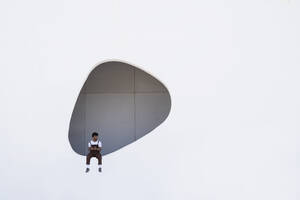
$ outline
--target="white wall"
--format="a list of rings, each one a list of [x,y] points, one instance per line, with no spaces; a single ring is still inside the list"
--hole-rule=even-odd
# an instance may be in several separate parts
[[[175,199],[205,199],[228,200],[253,199],[294,200],[299,199],[300,178],[299,143],[300,80],[299,39],[300,12],[299,2],[295,0],[211,1],[86,1],[1,1],[0,6],[0,89],[1,93],[0,116],[0,159],[0,199],[50,199],[95,199],[94,195],[103,199]],[[84,174],[84,159],[71,149],[68,139],[68,126],[73,107],[82,85],[90,71],[99,63],[109,59],[117,59],[129,62],[151,73],[165,84],[171,93],[172,101],[171,113],[165,122],[151,133],[134,143],[105,157],[103,173],[99,175],[94,168],[90,174]]]

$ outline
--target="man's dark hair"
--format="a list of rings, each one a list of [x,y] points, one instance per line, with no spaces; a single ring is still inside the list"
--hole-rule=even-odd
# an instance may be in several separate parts
[[[97,136],[98,136],[98,133],[97,132],[93,132],[92,135],[92,137]]]

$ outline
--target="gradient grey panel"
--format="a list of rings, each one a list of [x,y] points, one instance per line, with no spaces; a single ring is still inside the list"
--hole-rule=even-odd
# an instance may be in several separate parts
[[[152,76],[142,70],[136,68],[135,73],[135,92],[139,93],[140,92],[167,92],[167,90],[163,85],[162,83]]]
[[[70,124],[69,136],[69,140],[74,151],[80,154],[83,154],[85,151],[85,143],[84,145],[85,137],[85,94],[80,94],[75,105],[72,116]]]
[[[164,121],[167,117],[168,116],[171,105],[170,97],[168,93],[136,93],[135,97],[136,111],[136,133],[137,139],[145,135],[154,129]]]
[[[91,133],[95,131],[99,131],[100,135],[100,139],[103,145],[103,149],[102,153],[107,154],[112,152],[134,141],[135,137],[134,132],[134,100],[132,94],[87,94],[86,105],[87,103],[86,112],[86,132],[88,135],[86,143],[91,139]]]
[[[84,90],[85,93],[132,93],[134,89],[134,71],[132,66],[123,63],[115,62],[110,62],[104,64],[100,67],[95,68],[91,73],[88,78],[88,81],[85,83]]]

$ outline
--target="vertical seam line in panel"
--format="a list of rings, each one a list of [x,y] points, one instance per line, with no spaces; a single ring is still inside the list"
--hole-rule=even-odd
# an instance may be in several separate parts
[[[136,74],[136,70],[137,69],[133,68],[134,72],[134,82],[133,80],[134,84],[133,92],[134,100],[133,98],[134,102],[134,140],[137,140],[136,131],[136,87],[135,83],[136,85],[136,79],[135,81],[136,77],[135,78]]]

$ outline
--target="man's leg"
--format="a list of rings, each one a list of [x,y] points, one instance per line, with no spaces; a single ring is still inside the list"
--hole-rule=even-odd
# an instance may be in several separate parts
[[[102,156],[99,152],[96,156],[96,157],[98,160],[98,164],[99,172],[101,172],[102,166]]]
[[[88,172],[90,167],[90,161],[92,157],[92,155],[90,152],[86,157],[86,172]]]

